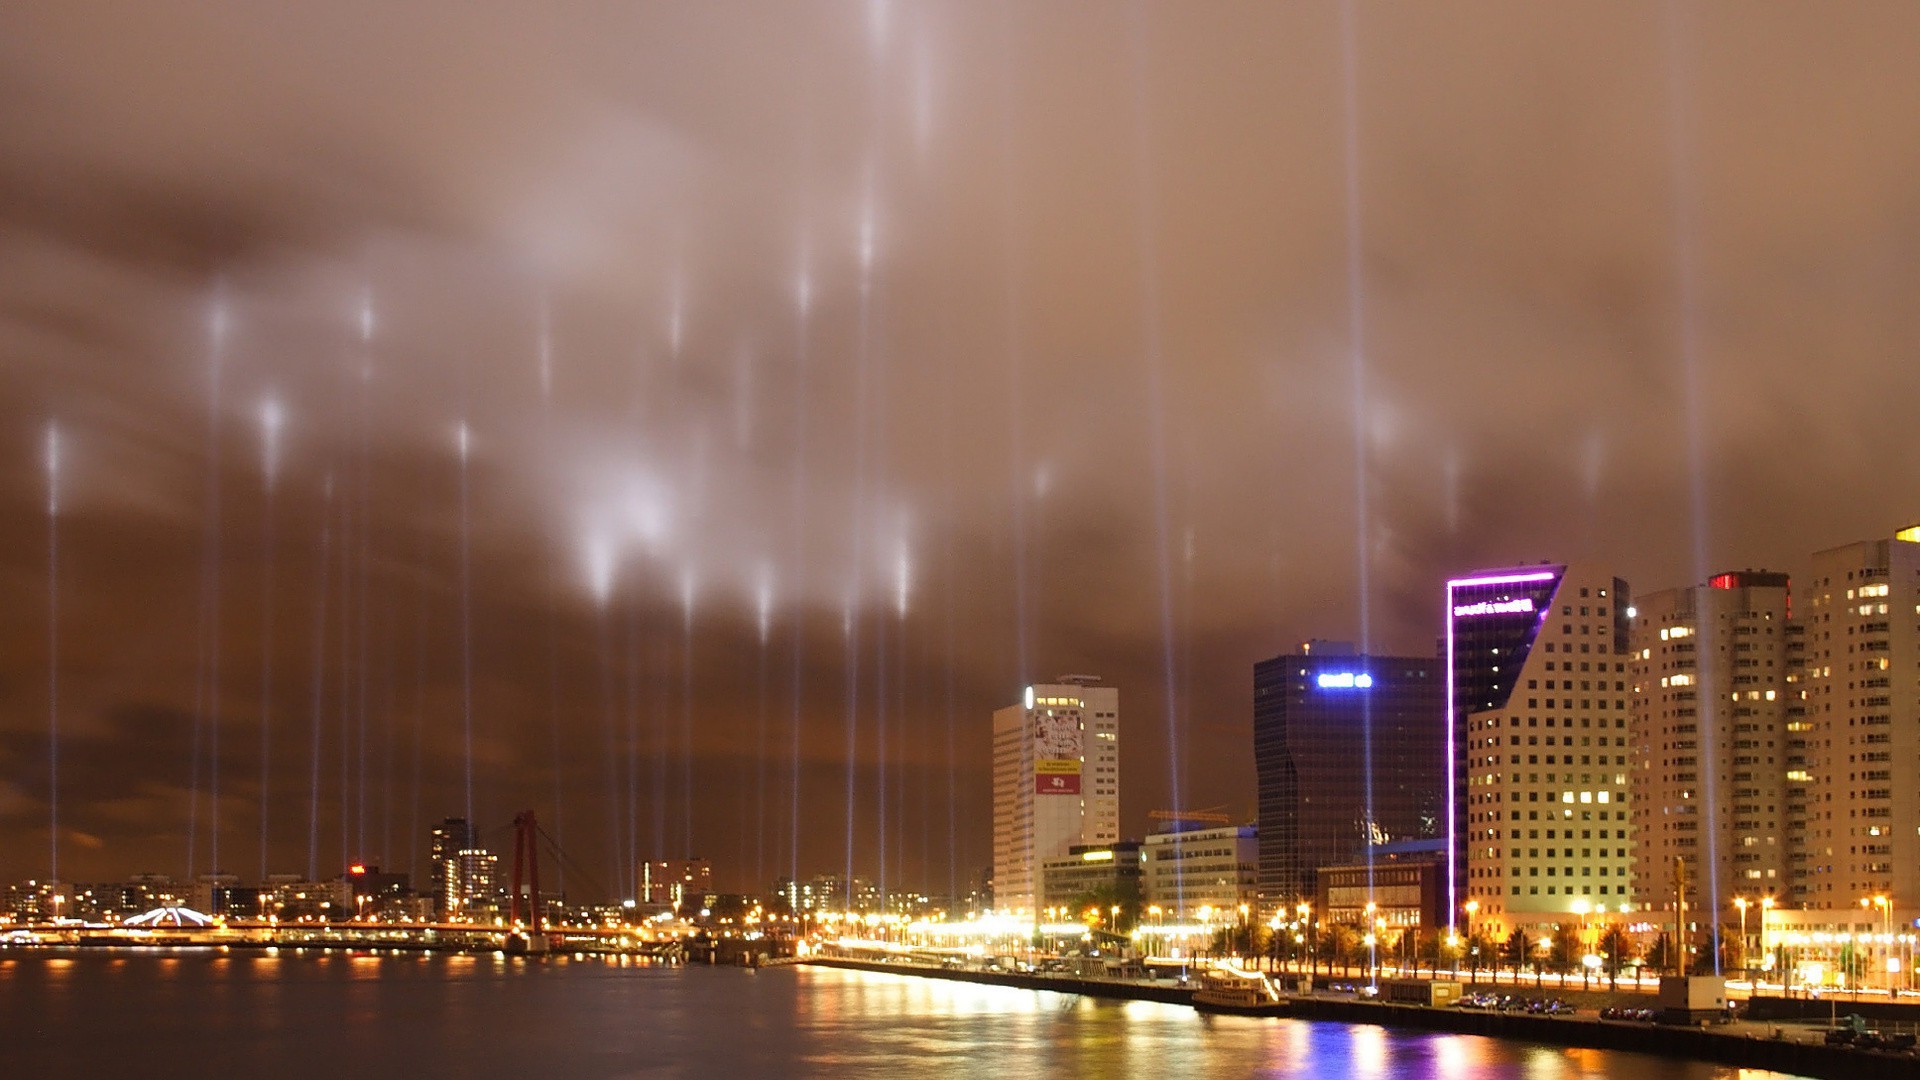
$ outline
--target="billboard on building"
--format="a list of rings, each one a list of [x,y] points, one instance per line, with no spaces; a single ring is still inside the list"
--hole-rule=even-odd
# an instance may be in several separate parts
[[[1029,721],[1034,755],[1035,793],[1043,795],[1079,795],[1081,790],[1082,752],[1081,722],[1076,710],[1035,709]]]

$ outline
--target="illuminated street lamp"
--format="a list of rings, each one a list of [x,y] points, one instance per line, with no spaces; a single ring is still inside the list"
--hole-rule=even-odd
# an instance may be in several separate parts
[[[1478,952],[1478,947],[1475,941],[1473,923],[1480,906],[1478,901],[1469,899],[1464,906],[1467,934],[1466,941],[1469,954],[1470,984],[1477,984]]]
[[[1746,978],[1751,982],[1751,965],[1749,961],[1749,943],[1746,918],[1750,902],[1744,897],[1735,897],[1732,902],[1739,912],[1741,929],[1740,934],[1742,969]]]
[[[1573,904],[1573,909],[1580,919],[1579,935],[1576,944],[1583,947],[1588,939],[1588,915],[1592,907],[1586,899],[1579,899]],[[1583,989],[1590,989],[1590,982],[1592,967],[1583,963]]]

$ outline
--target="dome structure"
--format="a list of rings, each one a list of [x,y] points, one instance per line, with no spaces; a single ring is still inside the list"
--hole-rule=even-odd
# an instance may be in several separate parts
[[[215,926],[215,920],[209,915],[187,907],[170,905],[155,908],[125,920],[123,926],[141,928],[181,928],[185,929],[208,928]]]

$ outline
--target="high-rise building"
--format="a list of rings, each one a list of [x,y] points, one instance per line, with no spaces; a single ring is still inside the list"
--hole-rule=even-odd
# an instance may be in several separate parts
[[[1063,676],[1054,683],[1028,686],[1022,702],[996,711],[993,718],[994,804],[994,878],[996,905],[1000,910],[1035,912],[1039,863],[1065,855],[1071,846],[1109,844],[1119,840],[1118,690],[1090,676]]]
[[[1296,652],[1260,662],[1254,668],[1254,748],[1258,787],[1259,892],[1265,908],[1288,907],[1315,895],[1314,868],[1361,859],[1371,845],[1443,837],[1445,824],[1445,705],[1440,658],[1360,655],[1349,642],[1309,641]]]
[[[1450,735],[1451,849],[1447,866],[1447,917],[1457,925],[1466,903],[1477,904],[1476,923],[1507,927],[1565,922],[1568,915],[1631,904],[1627,727],[1628,589],[1624,580],[1578,567],[1546,564],[1475,572],[1446,583]]]
[[[480,847],[457,851],[448,862],[448,882],[446,902],[449,917],[460,919],[475,919],[491,914],[507,891],[500,877],[497,855]]]
[[[1631,608],[1630,720],[1633,895],[1641,909],[1674,912],[1676,881],[1685,880],[1687,909],[1707,919],[1742,895],[1757,905],[1763,896],[1785,901],[1789,882],[1787,794],[1789,728],[1802,710],[1798,695],[1801,637],[1790,620],[1789,578],[1780,572],[1744,571],[1718,574],[1705,585],[1635,595]]]
[[[450,900],[452,896],[453,862],[458,853],[478,846],[477,834],[469,821],[463,818],[447,818],[430,831],[430,870],[429,879],[437,918],[444,918],[451,912]]]
[[[1804,729],[1790,735],[1788,775],[1789,826],[1798,837],[1792,898],[1814,908],[1839,909],[1884,901],[1894,910],[1920,908],[1920,705],[1920,525],[1885,539],[1863,541],[1814,553],[1805,599]]]

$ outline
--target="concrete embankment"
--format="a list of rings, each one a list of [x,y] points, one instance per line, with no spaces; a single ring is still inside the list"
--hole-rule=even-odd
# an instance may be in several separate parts
[[[1838,1080],[1868,1080],[1881,1077],[1913,1078],[1920,1070],[1914,1056],[1848,1050],[1799,1039],[1756,1037],[1754,1025],[1744,1025],[1741,1034],[1713,1028],[1673,1027],[1596,1019],[1413,1006],[1318,995],[1292,998],[1283,1007],[1285,1015],[1305,1019],[1467,1033],[1518,1041],[1643,1053]],[[1120,980],[1088,979],[1052,974],[1020,974],[811,956],[804,962],[835,968],[931,978],[1058,993],[1191,1005],[1191,992],[1178,986]]]

